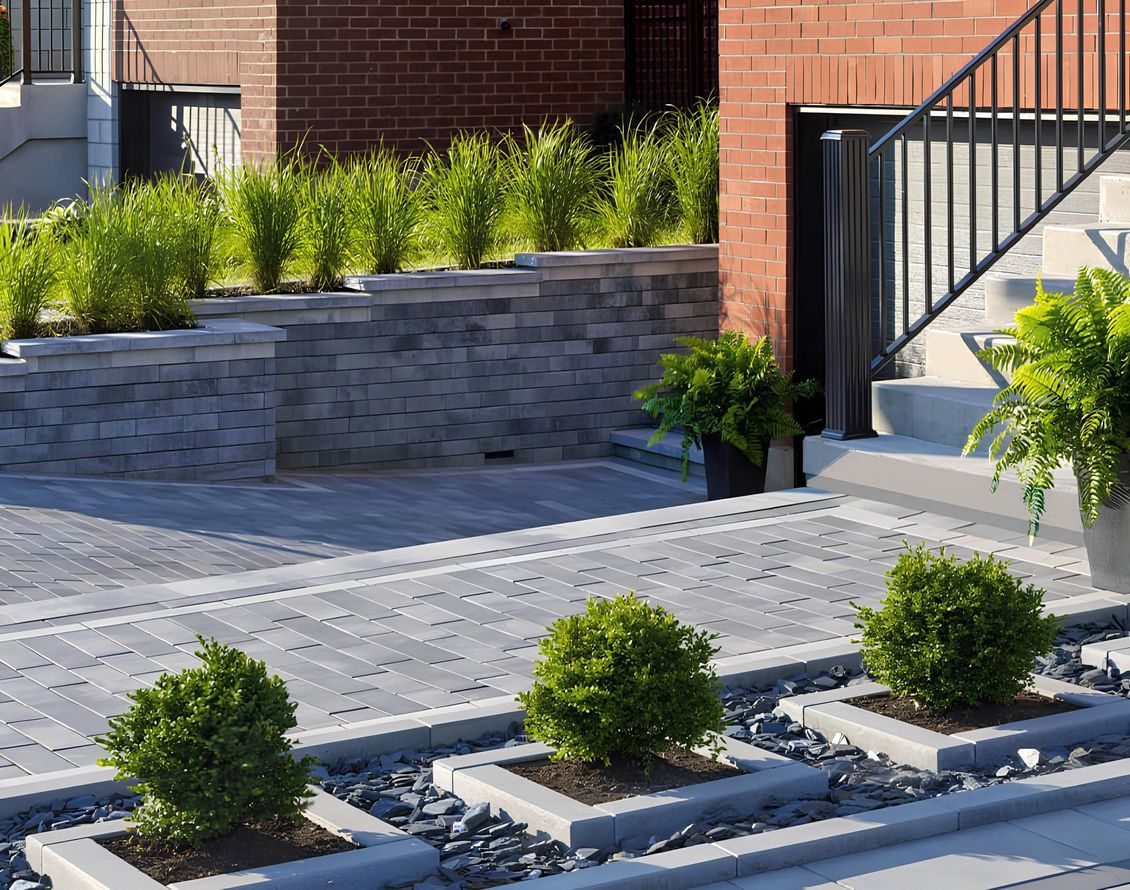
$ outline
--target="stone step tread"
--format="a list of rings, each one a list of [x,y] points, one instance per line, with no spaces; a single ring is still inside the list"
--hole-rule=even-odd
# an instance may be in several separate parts
[[[652,427],[634,427],[613,431],[610,437],[611,444],[681,460],[682,458],[682,434],[674,431],[668,433],[659,441],[651,446],[649,440],[656,430]],[[702,464],[704,460],[701,449],[692,445],[689,456],[691,463]]]
[[[942,377],[923,376],[919,377],[874,381],[873,386],[878,389],[888,391],[904,391],[925,399],[941,399],[982,406],[991,406],[993,399],[999,391],[999,387],[981,385]]]

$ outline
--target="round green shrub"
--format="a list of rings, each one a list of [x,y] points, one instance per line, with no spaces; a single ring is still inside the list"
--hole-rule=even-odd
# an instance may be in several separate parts
[[[978,555],[964,562],[942,551],[939,555],[920,545],[903,554],[888,575],[888,591],[880,610],[856,606],[864,665],[870,674],[899,696],[910,697],[922,705],[942,710],[960,706],[1008,703],[1027,686],[1035,658],[1053,647],[1057,622],[1055,616],[1041,616],[1044,591],[1009,575],[1006,562]]]
[[[237,649],[200,638],[202,666],[159,677],[153,687],[131,693],[132,706],[125,714],[110,721],[110,732],[96,740],[109,754],[98,763],[118,769],[118,779],[138,779],[131,789],[142,795],[142,803],[132,818],[140,835],[192,844],[224,834],[246,821],[299,816],[310,793],[307,786],[313,758],[294,760],[286,733],[297,725],[284,681],[268,674],[264,662],[253,660]]]
[[[653,606],[629,594],[611,600],[589,599],[584,613],[557,620],[539,646],[541,658],[535,665],[533,688],[517,697],[526,710],[526,733],[556,749],[555,759],[578,759],[610,765],[614,757],[634,760],[648,771],[652,754],[674,747],[689,748],[707,743],[724,728],[719,682],[711,663],[716,635],[681,623],[663,608]]]

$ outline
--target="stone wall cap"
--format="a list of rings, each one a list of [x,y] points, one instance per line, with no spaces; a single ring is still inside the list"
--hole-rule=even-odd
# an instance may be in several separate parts
[[[280,311],[310,309],[325,309],[349,307],[368,306],[370,301],[365,294],[354,292],[325,292],[298,294],[263,294],[234,297],[215,297],[189,301],[196,316],[237,316],[243,313],[269,311]]]
[[[584,251],[572,251],[537,253],[521,253],[516,256],[517,267],[540,268],[657,262],[686,261],[716,259],[719,253],[718,245],[671,245],[661,247],[604,249]]]
[[[184,348],[281,341],[286,339],[286,332],[282,329],[239,319],[225,318],[213,320],[197,328],[150,332],[129,332],[50,338],[40,338],[5,341],[3,349],[5,354],[20,358],[138,350]]]
[[[433,272],[414,272],[369,276],[350,276],[346,282],[349,286],[368,293],[389,291],[479,286],[520,285],[536,283],[541,280],[538,273],[527,270],[512,268],[496,269],[431,271]]]

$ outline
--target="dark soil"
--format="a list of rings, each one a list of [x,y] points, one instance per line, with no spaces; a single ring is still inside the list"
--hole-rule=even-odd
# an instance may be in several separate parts
[[[653,755],[650,775],[646,775],[636,762],[627,760],[614,760],[610,767],[574,760],[555,762],[546,760],[506,765],[507,770],[583,803],[591,805],[698,784],[741,774],[741,770],[729,764],[715,761],[692,752],[673,750],[659,755]]]
[[[166,842],[146,840],[132,834],[98,843],[155,880],[167,884],[289,862],[356,849],[356,845],[304,819],[294,821],[278,819],[242,825],[227,835],[202,842],[200,848]]]
[[[850,705],[920,727],[944,734],[980,729],[1075,710],[1077,706],[1030,692],[1022,692],[1010,703],[1003,705],[993,704],[976,707],[954,708],[944,711],[919,706],[912,699],[887,696],[850,700]]]

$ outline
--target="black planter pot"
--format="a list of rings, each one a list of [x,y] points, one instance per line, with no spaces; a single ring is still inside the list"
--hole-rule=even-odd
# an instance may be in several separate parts
[[[751,462],[744,454],[717,435],[705,435],[702,440],[709,501],[762,493],[765,489],[766,475],[765,465],[760,467]]]
[[[1130,593],[1130,495],[1130,456],[1124,455],[1118,458],[1119,470],[1119,487],[1110,500],[1103,504],[1100,508],[1097,522],[1093,528],[1084,530],[1084,538],[1090,566],[1092,585],[1097,588],[1124,594]]]

